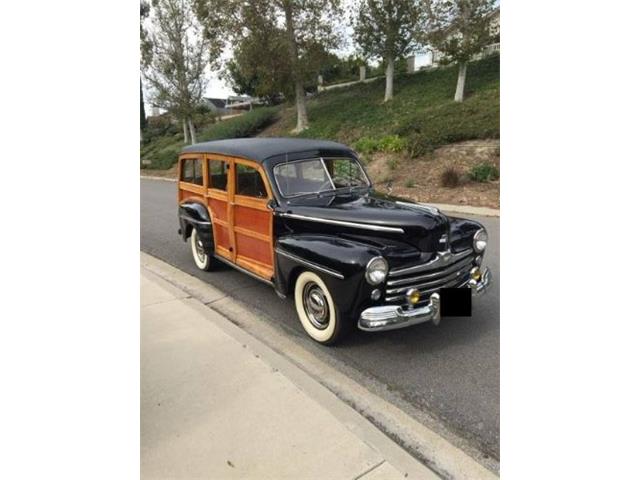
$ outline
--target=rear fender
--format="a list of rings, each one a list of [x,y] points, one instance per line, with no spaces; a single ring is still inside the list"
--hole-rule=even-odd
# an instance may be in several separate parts
[[[180,225],[180,233],[184,242],[190,237],[191,231],[195,228],[203,244],[206,251],[210,252],[214,252],[214,244],[212,224],[207,207],[200,202],[192,201],[188,201],[180,204],[178,213]]]

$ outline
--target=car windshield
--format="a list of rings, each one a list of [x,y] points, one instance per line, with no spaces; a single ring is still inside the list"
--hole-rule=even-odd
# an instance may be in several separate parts
[[[361,166],[354,158],[318,158],[284,163],[275,166],[274,171],[276,182],[283,196],[288,197],[331,191],[343,188],[349,188],[368,187],[370,184]]]

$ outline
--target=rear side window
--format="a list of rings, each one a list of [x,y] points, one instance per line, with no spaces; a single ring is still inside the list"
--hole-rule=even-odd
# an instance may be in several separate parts
[[[192,183],[198,185],[203,185],[202,161],[199,159],[186,159],[182,161],[182,166],[180,174],[180,180],[185,182]]]
[[[253,197],[262,198],[266,198],[267,194],[266,189],[259,171],[255,168],[247,165],[236,163],[236,194]]]
[[[219,190],[227,191],[227,171],[228,173],[226,162],[220,160],[208,159],[209,173],[209,188],[219,189]]]

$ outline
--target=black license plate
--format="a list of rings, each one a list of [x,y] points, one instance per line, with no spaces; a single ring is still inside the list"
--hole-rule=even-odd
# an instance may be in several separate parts
[[[471,316],[472,308],[471,289],[467,288],[440,288],[441,316],[445,317],[446,316],[467,317]]]

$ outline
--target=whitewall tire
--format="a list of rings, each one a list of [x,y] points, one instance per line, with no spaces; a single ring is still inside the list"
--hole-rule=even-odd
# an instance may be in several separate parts
[[[336,341],[340,335],[342,328],[341,319],[330,292],[323,280],[316,274],[310,271],[306,271],[297,276],[295,287],[295,304],[299,319],[307,334],[316,341],[323,344],[330,344]]]
[[[192,254],[194,262],[199,269],[205,271],[210,271],[212,266],[212,257],[206,251],[203,244],[198,235],[196,228],[193,228],[191,233],[190,240]]]

